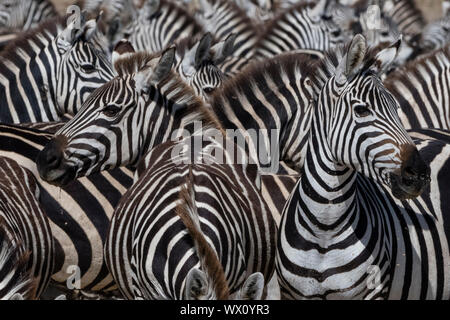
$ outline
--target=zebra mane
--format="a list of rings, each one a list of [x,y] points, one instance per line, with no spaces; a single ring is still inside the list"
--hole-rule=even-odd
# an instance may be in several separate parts
[[[224,300],[228,298],[229,294],[229,289],[224,272],[223,267],[218,258],[216,253],[206,240],[202,232],[199,217],[195,203],[195,193],[193,183],[194,178],[191,165],[189,165],[189,173],[186,181],[186,185],[182,185],[179,195],[180,202],[175,211],[180,218],[187,229],[193,240],[197,255],[200,261],[201,266],[212,282],[216,294],[216,298],[220,300]]]
[[[221,130],[223,134],[225,134],[223,128],[215,115],[210,109],[188,84],[184,82],[177,72],[172,69],[167,77],[158,83],[157,87],[166,98],[178,104],[182,104],[187,106],[185,113],[193,115],[194,120],[203,121],[203,126],[212,127]],[[148,63],[160,55],[160,53],[149,53],[145,51],[134,53],[124,58],[119,59],[114,65],[116,71],[120,77],[131,75],[143,70],[148,67]]]
[[[234,77],[227,79],[219,90],[213,93],[211,103],[212,108],[216,114],[222,114],[223,102],[228,101],[230,97],[239,96],[241,92],[252,90],[253,83],[258,83],[259,88],[264,87],[266,81],[265,78],[271,78],[278,86],[283,86],[283,78],[289,79],[292,84],[296,86],[295,81],[313,74],[319,61],[309,55],[302,53],[285,53],[272,58],[254,62],[249,65],[241,72]],[[240,112],[238,109],[234,111]],[[260,83],[264,85],[259,85]]]
[[[389,90],[393,89],[395,83],[401,81],[405,80],[409,80],[410,75],[419,74],[419,78],[421,78],[420,71],[421,67],[426,67],[428,69],[427,64],[431,62],[433,64],[439,64],[438,60],[441,56],[445,60],[450,61],[450,44],[445,45],[447,46],[435,50],[416,59],[410,61],[404,65],[397,69],[388,76],[384,82],[385,87]]]
[[[14,232],[7,225],[3,217],[0,216],[0,275],[6,276],[13,272],[13,276],[7,281],[6,287],[0,289],[0,299],[9,299],[16,293],[20,294],[26,299],[32,299],[36,297],[37,283],[33,279],[28,269],[28,265],[31,252],[25,250],[25,249],[21,240],[14,236]],[[0,278],[0,282],[4,280]]]
[[[67,17],[56,17],[58,18],[49,19],[43,22],[37,27],[33,29],[19,33],[17,37],[9,42],[6,46],[0,53],[0,61],[5,59],[15,61],[18,59],[22,60],[18,55],[18,50],[23,50],[29,53],[34,53],[35,49],[34,50],[30,43],[31,41],[34,45],[38,45],[40,49],[44,48],[45,44],[41,42],[42,37],[48,38],[50,34],[50,36],[56,37],[59,31],[66,27]]]

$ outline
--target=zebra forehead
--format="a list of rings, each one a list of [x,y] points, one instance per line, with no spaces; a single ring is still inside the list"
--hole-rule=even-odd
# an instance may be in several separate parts
[[[159,53],[138,52],[123,58],[119,59],[114,65],[115,69],[120,77],[125,77],[125,76],[134,74],[150,66],[150,62],[155,59],[159,58]]]

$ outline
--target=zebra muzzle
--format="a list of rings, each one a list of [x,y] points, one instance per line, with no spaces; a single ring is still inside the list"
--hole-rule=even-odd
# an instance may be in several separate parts
[[[40,177],[44,180],[52,184],[60,186],[66,184],[75,178],[76,169],[65,164],[63,151],[66,144],[65,138],[58,136],[53,139],[46,145],[44,149],[40,151],[36,160],[37,167]]]

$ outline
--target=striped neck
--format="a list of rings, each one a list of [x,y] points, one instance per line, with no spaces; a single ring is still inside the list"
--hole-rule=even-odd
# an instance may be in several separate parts
[[[349,221],[358,208],[354,205],[357,190],[355,182],[358,174],[353,170],[336,162],[327,141],[325,123],[326,125],[324,110],[320,105],[315,107],[314,114],[311,125],[309,138],[304,166],[302,169],[303,174],[299,186],[301,209],[301,219],[307,219],[314,223],[310,225],[316,234],[327,234],[329,230],[333,234],[342,232],[338,226],[349,227],[344,221]]]

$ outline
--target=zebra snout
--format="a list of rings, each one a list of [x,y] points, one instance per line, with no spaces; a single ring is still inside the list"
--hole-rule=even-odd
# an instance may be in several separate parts
[[[48,182],[59,184],[58,180],[59,182],[66,172],[64,165],[64,158],[63,149],[66,143],[64,138],[60,137],[56,137],[47,144],[44,149],[40,151],[36,160],[37,167],[40,177],[44,180]]]
[[[418,183],[416,182],[424,183],[428,183],[430,180],[430,169],[429,165],[425,163],[421,156],[416,148],[414,148],[410,155],[406,160],[402,169],[402,177],[405,183],[405,184]]]
[[[400,175],[391,174],[392,187],[393,195],[401,200],[414,198],[420,195],[430,182],[430,167],[422,158],[416,148],[412,146],[408,146],[403,151],[403,162]]]

